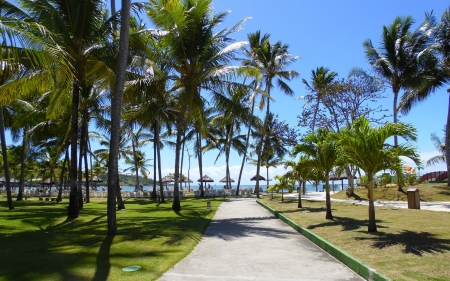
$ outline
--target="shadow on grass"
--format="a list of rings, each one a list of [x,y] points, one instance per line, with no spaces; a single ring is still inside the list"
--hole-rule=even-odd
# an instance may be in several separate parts
[[[191,207],[182,206],[183,217],[175,215],[173,211],[168,208],[156,207],[156,202],[148,208],[137,203],[128,205],[137,209],[117,213],[117,225],[126,231],[114,240],[114,236],[105,236],[106,230],[106,211],[103,203],[94,203],[86,204],[84,209],[80,210],[80,217],[73,220],[67,220],[67,205],[59,204],[46,204],[47,202],[32,202],[20,201],[13,212],[0,212],[0,249],[2,253],[0,272],[1,280],[86,280],[86,271],[92,274],[88,280],[97,280],[101,281],[111,279],[111,269],[113,264],[122,266],[121,261],[128,258],[165,256],[171,251],[177,251],[176,244],[194,240],[198,242],[210,222],[205,216],[203,204],[190,203]],[[158,239],[158,243],[176,245],[165,252],[160,251],[157,247],[148,248],[137,251],[131,251],[125,247],[112,256],[110,249],[119,243],[155,243],[153,239]],[[151,212],[152,208],[160,209],[160,212]],[[141,213],[140,209],[145,209],[147,213]]]
[[[328,220],[325,222],[318,224],[309,226],[308,229],[312,229],[325,227],[334,226],[342,226],[342,230],[345,231],[350,231],[357,230],[363,228],[367,228],[368,226],[368,221],[366,220],[359,220],[351,218],[345,217],[339,217],[335,216],[334,215],[333,220]],[[377,225],[383,221],[379,220],[376,220],[377,226],[379,228],[384,228],[383,226]]]
[[[95,281],[102,281],[107,280],[109,275],[111,266],[110,259],[110,249],[115,235],[107,235],[100,246],[99,253],[98,251],[96,262],[96,267],[94,276],[92,280]]]
[[[442,253],[445,251],[450,251],[450,239],[443,239],[437,238],[434,234],[427,232],[416,232],[408,230],[404,230],[399,233],[385,233],[381,232],[373,233],[369,233],[374,237],[357,237],[356,240],[366,240],[373,241],[372,247],[375,247],[381,249],[392,246],[400,245],[404,247],[402,252],[406,254],[410,253],[421,257],[425,253],[433,254],[438,253]]]

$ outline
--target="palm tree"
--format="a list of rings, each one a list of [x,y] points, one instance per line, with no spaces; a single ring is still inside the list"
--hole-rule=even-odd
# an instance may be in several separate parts
[[[432,133],[431,136],[431,140],[433,143],[435,147],[441,154],[433,157],[427,160],[426,165],[429,166],[441,163],[446,163],[446,157],[445,140],[445,136],[442,140],[434,133]]]
[[[395,170],[400,175],[402,167],[400,156],[411,158],[418,166],[420,163],[420,159],[414,147],[408,144],[396,145],[393,146],[386,143],[387,139],[393,136],[397,135],[408,140],[416,141],[416,131],[411,125],[402,123],[389,123],[378,128],[373,127],[365,117],[360,117],[352,124],[351,128],[346,128],[341,134],[336,137],[346,159],[351,163],[363,170],[368,178],[369,221],[368,232],[377,232],[373,193],[373,178],[377,172],[387,169]]]
[[[116,79],[114,87],[114,94],[111,103],[111,138],[108,166],[108,193],[107,206],[108,228],[108,235],[115,235],[117,231],[116,214],[115,205],[116,201],[116,189],[118,182],[118,159],[120,148],[120,128],[122,108],[123,89],[124,87],[128,55],[130,28],[130,0],[122,0],[121,23],[119,45],[119,52],[117,58]]]
[[[284,93],[288,95],[293,95],[293,91],[286,82],[291,80],[299,75],[295,70],[285,70],[289,65],[297,60],[300,57],[296,56],[292,57],[288,50],[288,45],[283,44],[279,41],[274,44],[270,44],[270,35],[266,34],[261,37],[260,30],[255,33],[250,33],[248,36],[250,44],[249,59],[244,61],[244,65],[253,68],[261,73],[261,80],[264,85],[264,91],[267,95],[263,97],[259,108],[263,108],[265,103],[267,103],[266,112],[263,128],[266,128],[269,116],[270,110],[271,91],[274,87],[275,80],[279,89]],[[258,160],[256,175],[256,194],[259,199],[259,181],[261,158],[264,133],[263,133],[257,147]]]
[[[184,129],[185,119],[189,119],[201,113],[204,106],[204,101],[201,96],[201,88],[210,91],[223,84],[222,78],[236,69],[229,65],[236,49],[241,47],[243,43],[238,42],[227,45],[229,34],[237,30],[242,25],[242,21],[230,29],[225,29],[215,33],[214,29],[225,19],[226,13],[222,13],[212,16],[212,9],[211,0],[194,0],[178,1],[150,0],[148,15],[155,26],[164,30],[165,35],[161,39],[168,50],[171,61],[167,61],[174,70],[174,89],[176,97],[176,108],[179,112],[176,123],[177,133],[175,155],[175,174],[173,210],[177,211],[181,210],[179,194],[180,157],[182,136]]]
[[[304,95],[298,98],[306,99],[306,102],[303,106],[303,108],[314,102],[315,106],[311,127],[311,131],[314,132],[316,123],[317,114],[319,110],[320,104],[324,98],[328,93],[330,87],[334,81],[335,77],[338,75],[335,71],[330,72],[330,70],[321,66],[311,71],[311,85],[304,79],[301,81],[305,84],[306,88],[310,93],[306,95]]]
[[[304,138],[304,142],[295,146],[293,150],[293,155],[301,154],[307,157],[298,163],[300,169],[307,168],[313,168],[322,173],[323,172],[326,190],[326,219],[333,219],[331,208],[329,177],[332,170],[338,163],[339,159],[338,146],[337,141],[332,137],[336,134],[320,127],[315,133],[311,133]]]
[[[51,79],[47,69],[60,70],[65,68],[61,58],[64,53],[54,43],[47,29],[40,23],[35,22],[28,14],[13,4],[6,1],[0,1],[0,17],[1,33],[3,40],[2,49],[0,52],[0,58],[2,65],[0,72],[0,84],[2,87],[2,94],[0,100],[0,137],[2,144],[2,153],[4,164],[8,206],[10,210],[15,208],[13,207],[10,189],[10,178],[6,148],[6,142],[4,128],[3,107],[18,98],[18,93],[27,94],[34,92],[42,92],[41,90],[46,87]],[[65,76],[63,75],[60,77],[63,82]]]
[[[444,10],[444,12],[439,23],[438,24],[433,13],[426,14],[426,21],[430,24],[432,32],[431,37],[433,40],[432,44],[430,48],[434,53],[435,57],[428,55],[422,61],[422,65],[427,68],[430,73],[427,80],[422,83],[409,88],[403,96],[399,106],[402,113],[407,114],[415,104],[426,99],[433,92],[437,89],[450,81],[450,9]],[[445,161],[447,164],[447,174],[450,174],[450,93],[450,89],[447,89],[449,102],[446,125],[445,132]],[[450,182],[448,182],[448,186],[450,186]]]
[[[386,84],[391,87],[393,95],[393,123],[397,123],[398,119],[398,100],[400,91],[412,88],[417,88],[424,84],[431,77],[429,68],[431,51],[428,47],[430,42],[429,31],[430,24],[427,20],[412,33],[410,30],[415,21],[411,17],[396,17],[392,24],[383,27],[381,46],[379,49],[374,47],[371,40],[367,40],[363,43],[367,60],[374,70]],[[397,136],[394,136],[394,145],[398,144]]]

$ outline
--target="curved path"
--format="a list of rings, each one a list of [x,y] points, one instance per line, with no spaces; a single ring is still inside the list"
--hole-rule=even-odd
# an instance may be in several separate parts
[[[185,281],[194,280],[198,281],[209,280],[276,280],[280,281],[291,280],[359,280],[364,279],[303,236],[276,218],[269,212],[257,204],[254,198],[244,198],[240,199],[231,199],[222,203],[216,213],[204,236],[197,246],[190,254],[162,276],[159,280],[181,280]]]

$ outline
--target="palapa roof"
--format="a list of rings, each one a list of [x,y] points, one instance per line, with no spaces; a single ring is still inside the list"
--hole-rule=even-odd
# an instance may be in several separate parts
[[[214,182],[214,180],[207,175],[205,175],[200,179],[198,179],[198,182]]]

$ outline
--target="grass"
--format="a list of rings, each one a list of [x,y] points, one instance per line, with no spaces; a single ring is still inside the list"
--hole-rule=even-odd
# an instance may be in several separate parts
[[[447,186],[447,183],[423,183],[415,186],[403,187],[403,191],[397,191],[398,187],[394,185],[387,187],[380,187],[374,188],[374,199],[378,200],[395,201],[407,201],[407,190],[410,188],[419,188],[420,200],[428,202],[439,201],[450,201],[450,187]],[[347,197],[344,190],[332,195],[331,197],[337,199],[344,199],[367,200],[367,188],[355,188],[354,190],[355,196]]]
[[[67,199],[61,203],[40,201],[34,198],[26,201],[14,202],[16,209],[10,212],[4,203],[0,208],[0,280],[151,280],[155,280],[190,252],[200,240],[222,199],[210,199],[212,210],[206,211],[206,199],[182,199],[182,211],[176,213],[171,210],[172,202],[163,203],[153,202],[146,199],[130,199],[125,202],[127,210],[117,212],[118,236],[106,236],[106,199],[91,199],[91,203],[85,204],[78,219],[67,222]],[[141,265],[142,269],[136,272],[124,272],[121,268],[132,265]]]
[[[388,207],[376,207],[377,233],[367,233],[368,217],[368,207],[366,206],[332,202],[332,211],[334,220],[325,220],[325,202],[302,201],[303,208],[297,209],[297,199],[285,199],[285,203],[281,202],[281,195],[277,195],[272,201],[268,195],[260,200],[286,216],[301,226],[314,232],[334,244],[393,280],[450,280],[450,213],[421,210],[395,209]]]

